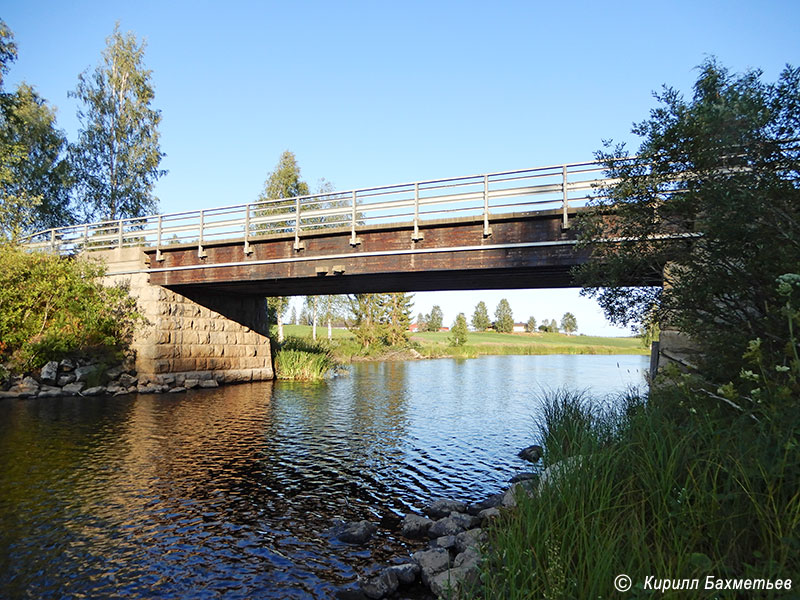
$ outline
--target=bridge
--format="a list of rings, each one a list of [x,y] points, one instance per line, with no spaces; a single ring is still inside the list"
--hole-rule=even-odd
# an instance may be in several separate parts
[[[574,249],[575,239],[569,223],[598,184],[605,183],[600,164],[588,162],[328,193],[185,212],[93,223],[42,231],[27,237],[25,244],[66,254],[138,248],[145,254],[150,283],[176,290],[202,290],[263,295],[281,295],[458,289],[560,287],[573,285],[568,271],[587,257]],[[124,264],[109,263],[109,274],[126,273]]]
[[[106,261],[109,283],[127,282],[152,326],[136,340],[138,371],[160,377],[178,373],[202,373],[226,380],[252,380],[272,377],[264,296],[473,289],[572,287],[571,269],[588,259],[587,252],[577,250],[572,221],[602,185],[608,183],[600,163],[584,162],[318,194],[191,211],[85,224],[37,232],[23,241],[28,247],[66,254],[86,253]]]

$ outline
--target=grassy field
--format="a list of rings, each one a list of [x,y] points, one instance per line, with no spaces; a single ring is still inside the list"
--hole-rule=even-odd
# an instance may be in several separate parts
[[[643,347],[639,339],[631,337],[623,338],[599,337],[553,333],[516,333],[508,334],[492,332],[469,332],[466,345],[459,347],[449,346],[449,332],[424,332],[411,335],[411,343],[424,356],[434,357],[445,356],[472,357],[482,355],[495,355],[516,354],[531,355],[554,354],[648,354],[649,350]],[[289,325],[284,327],[285,335],[302,338],[311,338],[311,326]],[[344,329],[333,329],[332,335],[334,342],[354,341],[352,334]],[[327,328],[317,327],[317,340],[327,339]]]
[[[414,334],[411,339],[423,345],[423,354],[428,352],[434,355],[439,352],[458,355],[462,352],[467,355],[474,354],[647,354],[648,350],[644,348],[638,338],[613,338],[551,333],[516,333],[508,334],[492,332],[469,332],[466,345],[460,349],[449,346],[449,332],[426,332]]]

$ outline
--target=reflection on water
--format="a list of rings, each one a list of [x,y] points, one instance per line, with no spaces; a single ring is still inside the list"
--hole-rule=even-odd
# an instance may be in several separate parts
[[[321,384],[264,383],[193,392],[183,395],[0,401],[0,597],[183,598],[326,598],[372,563],[404,548],[394,532],[397,516],[443,495],[472,501],[499,490],[513,473],[526,468],[515,452],[531,442],[537,397],[543,388],[590,387],[599,395],[622,390],[631,383],[640,384],[646,358],[625,356],[501,356],[465,361],[445,360],[354,365],[352,376]],[[377,542],[366,549],[331,541],[328,530],[336,519],[366,519],[382,523]]]

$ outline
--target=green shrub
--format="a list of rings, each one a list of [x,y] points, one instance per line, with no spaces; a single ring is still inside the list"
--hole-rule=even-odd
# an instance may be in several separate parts
[[[119,359],[131,341],[135,327],[143,319],[136,311],[136,304],[123,287],[105,287],[98,281],[104,272],[101,265],[81,258],[65,257],[43,253],[28,253],[11,246],[4,246],[0,252],[0,360],[10,361],[14,369],[23,371],[38,368],[48,361],[76,355],[113,359]]]

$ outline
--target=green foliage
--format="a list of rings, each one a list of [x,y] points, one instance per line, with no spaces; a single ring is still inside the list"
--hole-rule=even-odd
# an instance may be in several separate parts
[[[32,196],[23,190],[19,193],[15,189],[17,181],[14,173],[25,161],[25,153],[24,148],[17,144],[0,146],[0,242],[8,242],[15,243],[22,235],[26,231],[31,229],[35,220],[35,214],[42,201],[41,196]]]
[[[66,145],[64,134],[55,127],[55,111],[27,84],[20,84],[14,92],[5,92],[0,78],[0,239],[15,241],[24,233],[36,228],[41,229],[70,224],[73,220],[69,207],[70,175],[68,164],[63,156]],[[4,22],[0,21],[0,72],[5,73],[17,55],[12,34]]]
[[[655,391],[647,402],[633,396],[617,402],[614,410],[605,403],[593,403],[584,396],[560,392],[545,400],[539,440],[545,448],[544,463],[557,473],[534,496],[518,495],[518,508],[491,527],[488,561],[484,564],[482,598],[617,598],[613,585],[616,575],[626,572],[633,580],[632,598],[651,597],[643,588],[644,578],[651,575],[672,579],[716,577],[781,579],[800,571],[800,486],[800,446],[795,442],[800,431],[800,417],[796,414],[782,423],[753,429],[746,418],[735,423],[722,422],[703,410],[688,418],[682,406],[708,402],[701,395],[672,386]]]
[[[0,87],[2,86],[4,77],[8,72],[10,64],[16,60],[17,56],[17,47],[14,41],[14,37],[12,32],[4,20],[0,19]]]
[[[330,344],[323,342],[315,342],[294,337],[288,337],[279,347],[275,355],[275,366],[276,378],[284,380],[315,381],[323,379],[339,365],[334,357]]]
[[[280,201],[300,196],[306,196],[310,194],[309,187],[307,183],[301,179],[299,166],[294,154],[288,150],[283,152],[277,165],[267,178],[262,191],[258,198],[259,202],[269,202],[269,206],[258,211],[258,216],[271,215],[292,214],[296,212],[296,206],[295,201]],[[270,230],[283,231],[292,231],[295,224],[294,217],[270,223],[264,226]]]
[[[597,297],[608,318],[618,324],[655,322],[688,333],[701,348],[703,375],[715,383],[723,383],[740,370],[742,356],[753,339],[762,339],[761,351],[767,363],[779,364],[788,341],[781,300],[775,288],[775,279],[800,262],[800,69],[786,67],[776,83],[763,83],[760,70],[733,76],[712,59],[702,64],[692,99],[687,101],[676,91],[667,87],[657,97],[661,105],[632,130],[644,139],[634,160],[621,145],[597,154],[616,184],[600,191],[595,214],[579,222],[580,239],[592,249],[593,260],[578,272],[588,294]],[[663,272],[665,285],[648,288],[628,287],[633,278],[659,281]],[[616,243],[596,243],[609,238]],[[614,219],[603,217],[613,211]]]
[[[301,227],[324,228],[334,228],[350,224],[350,210],[346,216],[327,213],[309,215],[313,211],[328,211],[350,207],[352,201],[349,196],[335,193],[333,185],[323,178],[319,180],[316,190],[312,195],[309,185],[301,178],[301,171],[295,155],[287,150],[282,153],[278,163],[265,182],[264,187],[257,200],[262,203],[256,213],[257,217],[267,217],[267,221],[257,225],[255,230],[270,233],[286,233],[293,232],[296,224],[297,198],[301,197]],[[361,224],[362,214],[356,213],[356,224]]]
[[[413,295],[405,293],[388,293],[386,294],[357,294],[349,297],[349,307],[352,318],[348,323],[348,328],[355,336],[364,349],[368,349],[375,344],[393,346],[403,346],[407,344],[408,340],[410,320],[413,303]]]
[[[289,296],[267,297],[267,317],[270,324],[274,323],[276,329],[274,337],[280,342],[284,342],[283,323],[284,318],[289,306]]]
[[[495,318],[494,327],[495,331],[503,333],[510,333],[513,329],[514,322],[513,315],[510,305],[506,298],[504,298],[499,301],[495,311]]]
[[[464,313],[459,313],[456,318],[450,332],[449,342],[451,346],[463,346],[467,341],[468,333],[467,322]]]
[[[571,334],[576,332],[578,328],[577,324],[577,320],[574,314],[570,312],[566,312],[562,317],[561,322],[561,330],[568,334]]]
[[[356,294],[348,297],[352,319],[348,324],[348,328],[363,348],[367,349],[381,340],[381,308],[378,294]]]
[[[427,315],[425,320],[426,324],[426,331],[433,332],[437,332],[443,327],[443,311],[439,305],[434,305],[431,310],[431,312]]]
[[[379,295],[379,304],[382,314],[380,321],[382,328],[382,336],[385,344],[391,346],[402,346],[408,343],[409,335],[409,328],[411,320],[411,313],[413,306],[413,295],[406,293],[389,293]]]
[[[800,339],[797,333],[800,328],[800,274],[788,273],[778,277],[776,281],[776,292],[786,302],[779,310],[784,319],[784,336],[787,341],[780,353],[765,351],[766,345],[761,338],[752,339],[743,355],[738,376],[724,385],[718,387],[715,394],[705,389],[706,394],[743,413],[748,414],[757,422],[763,419],[767,422],[780,421],[796,411],[797,399],[800,395]]]
[[[484,301],[480,301],[476,306],[473,314],[471,323],[474,330],[482,332],[489,328],[491,324],[488,313],[487,307]]]
[[[549,319],[544,319],[541,324],[538,328],[540,332],[557,333],[559,330],[558,325],[554,319],[548,320]]]
[[[152,193],[155,182],[167,172],[158,168],[164,154],[160,151],[158,127],[161,119],[160,112],[150,107],[154,97],[150,71],[143,64],[145,43],[139,44],[131,31],[122,35],[117,24],[112,35],[108,37],[101,64],[90,74],[86,72],[80,75],[77,89],[70,94],[84,105],[78,112],[81,128],[78,142],[72,150],[78,193],[87,217],[108,220],[148,215],[157,212],[157,200]]]
[[[103,287],[97,280],[104,273],[101,265],[78,258],[67,258],[46,254],[29,254],[10,246],[3,246],[0,254],[0,360],[10,360],[17,370],[35,369],[50,360],[57,360],[70,355],[91,355],[120,358],[130,342],[135,328],[142,319],[136,311],[136,304],[122,287]]]
[[[638,336],[641,340],[643,347],[650,348],[654,341],[659,341],[661,329],[656,319],[654,318],[647,317],[645,322],[638,325],[636,329]]]
[[[300,169],[294,154],[288,150],[283,152],[275,168],[265,181],[264,188],[258,200],[271,200],[291,198],[298,196],[304,196],[310,194],[308,184],[300,178]]]
[[[525,330],[530,333],[535,332],[537,328],[537,323],[536,319],[532,316],[531,316],[526,323]]]

